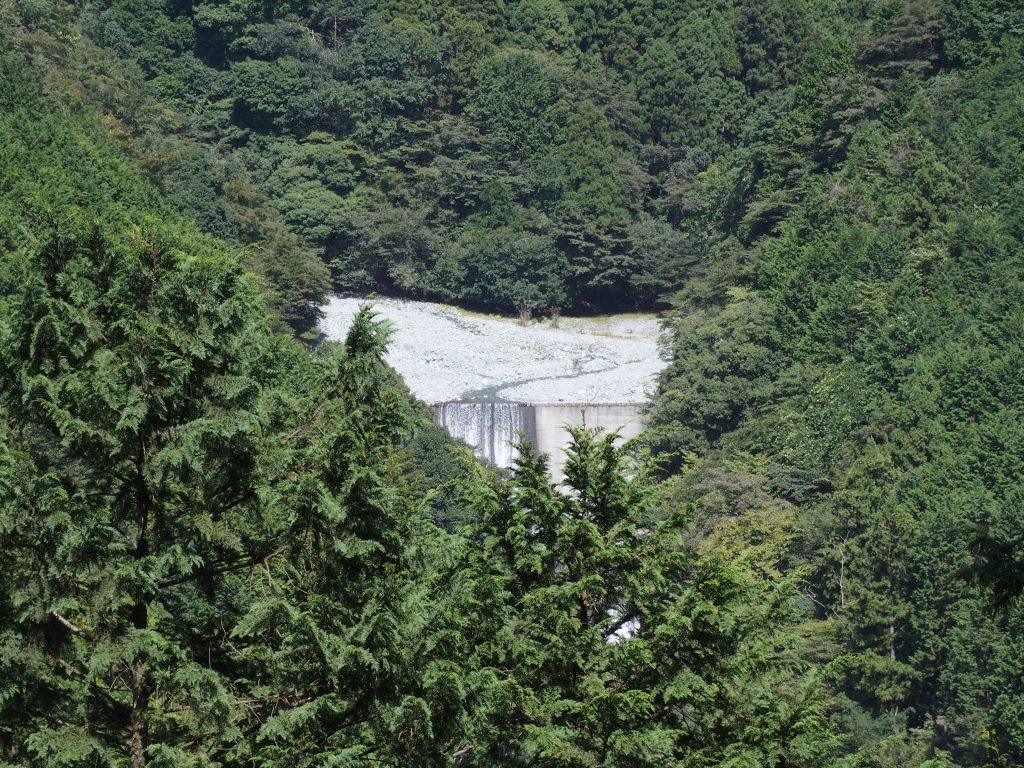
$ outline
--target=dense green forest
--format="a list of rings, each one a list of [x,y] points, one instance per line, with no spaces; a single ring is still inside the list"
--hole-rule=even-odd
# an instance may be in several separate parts
[[[0,0],[0,764],[16,766],[587,766],[961,768],[1024,764],[1024,99],[1024,6],[1016,0],[368,0],[268,3],[245,0]],[[673,357],[650,406],[647,433],[623,448],[606,435],[577,431],[563,487],[548,482],[544,460],[526,454],[512,473],[496,473],[453,446],[382,360],[391,329],[366,305],[343,344],[314,344],[319,306],[331,289],[431,298],[519,314],[663,309]]]

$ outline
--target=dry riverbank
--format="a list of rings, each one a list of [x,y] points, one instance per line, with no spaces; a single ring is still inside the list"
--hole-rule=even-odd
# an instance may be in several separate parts
[[[563,318],[557,329],[546,323],[534,323],[524,326],[511,319],[466,313],[452,307],[433,303],[380,298],[373,301],[379,313],[393,323],[396,330],[387,361],[402,375],[415,395],[426,402],[471,398],[490,398],[539,403],[631,403],[644,401],[651,392],[658,372],[665,366],[658,348],[659,322],[654,316],[634,315],[599,318]],[[321,330],[328,339],[342,340],[362,300],[335,295],[325,307]]]

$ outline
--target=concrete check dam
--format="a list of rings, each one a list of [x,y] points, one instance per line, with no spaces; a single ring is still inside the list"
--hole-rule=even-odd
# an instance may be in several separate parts
[[[381,298],[373,299],[375,310],[395,329],[386,360],[403,377],[413,394],[433,407],[436,420],[454,436],[472,446],[477,456],[499,467],[511,467],[519,435],[526,436],[537,451],[549,454],[552,478],[560,481],[569,424],[618,430],[622,440],[634,437],[641,432],[643,407],[665,362],[659,342],[660,323],[653,315],[635,315],[594,318],[562,318],[557,325],[542,321],[523,325],[506,318],[481,315],[434,303]],[[362,299],[335,295],[323,309],[322,332],[326,339],[343,340]]]
[[[570,439],[567,425],[601,428],[609,432],[617,430],[622,441],[638,436],[643,427],[642,404],[534,404],[510,402],[461,400],[438,403],[433,406],[436,420],[453,436],[473,446],[477,456],[499,467],[511,467],[516,457],[516,446],[521,436],[527,438],[536,452],[550,456],[549,470],[554,479],[561,479],[565,456],[564,450]]]

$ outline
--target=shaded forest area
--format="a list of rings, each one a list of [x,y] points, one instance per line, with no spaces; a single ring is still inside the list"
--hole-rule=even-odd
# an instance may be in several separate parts
[[[730,223],[746,240],[763,233],[785,213],[786,199],[765,193],[840,161],[846,132],[869,110],[880,108],[877,84],[845,82],[849,95],[832,90],[873,56],[894,59],[871,66],[893,80],[932,74],[943,50],[941,9],[918,3],[904,18],[898,3],[566,3],[532,0],[526,2],[440,3],[98,3],[75,12],[44,4],[20,15],[25,25],[89,39],[78,40],[61,68],[105,112],[117,117],[146,178],[200,229],[233,244],[260,244],[263,270],[282,293],[296,329],[309,330],[315,313],[293,309],[321,299],[330,279],[336,288],[440,299],[501,311],[609,311],[661,305],[705,256],[709,224]],[[982,41],[965,29],[974,59],[995,45],[1006,20],[989,10]],[[821,145],[801,164],[790,156],[816,141]]]
[[[1024,9],[1014,0],[813,0],[248,3],[3,1],[0,10],[0,763],[18,766],[832,766],[850,768],[1006,766],[1024,764],[1024,309]],[[673,362],[660,379],[645,437],[627,449],[580,431],[562,490],[550,487],[539,459],[500,477],[455,450],[381,360],[390,330],[365,310],[344,344],[305,348],[330,288],[432,298],[507,312],[666,310]]]

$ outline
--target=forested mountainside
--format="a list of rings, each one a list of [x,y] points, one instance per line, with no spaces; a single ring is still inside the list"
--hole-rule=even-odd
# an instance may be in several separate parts
[[[994,611],[990,594],[968,578],[974,567],[1005,596],[1020,591],[1024,569],[1024,356],[1022,328],[1024,301],[1024,61],[1019,43],[1022,6],[910,4],[851,49],[850,67],[828,79],[831,98],[809,103],[797,90],[767,146],[753,148],[786,170],[761,180],[750,201],[712,218],[709,253],[676,299],[672,364],[654,404],[650,441],[658,455],[669,456],[673,505],[696,503],[701,530],[714,540],[726,536],[770,551],[785,573],[802,572],[804,593],[830,626],[842,651],[830,669],[845,701],[844,729],[878,741],[877,751],[913,763],[915,749],[941,748],[958,764],[1020,764],[1024,759],[1024,623],[1020,606]],[[753,171],[742,163],[728,166],[739,177]],[[996,19],[1008,34],[992,36]]]
[[[1024,202],[1024,6],[1014,0],[775,0],[246,3],[2,1],[0,17],[0,763],[16,766],[820,766],[885,768],[1024,765]],[[459,456],[382,360],[390,329],[366,308],[343,344],[306,348],[331,285],[523,313],[664,308],[673,361],[660,380],[645,436],[629,448],[579,431],[561,489],[548,484],[542,459],[525,459],[506,477]]]
[[[42,2],[23,8],[14,24],[74,44],[59,66],[86,98],[117,119],[145,176],[203,231],[233,243],[261,243],[291,303],[324,295],[327,264],[336,287],[443,299],[503,311],[590,311],[656,306],[682,285],[693,268],[706,262],[710,236],[722,229],[736,238],[734,254],[785,218],[807,178],[842,164],[858,125],[899,120],[911,106],[916,83],[987,62],[1020,23],[1016,3],[877,2],[730,0],[719,2],[463,2],[175,3],[112,0],[77,7]]]

